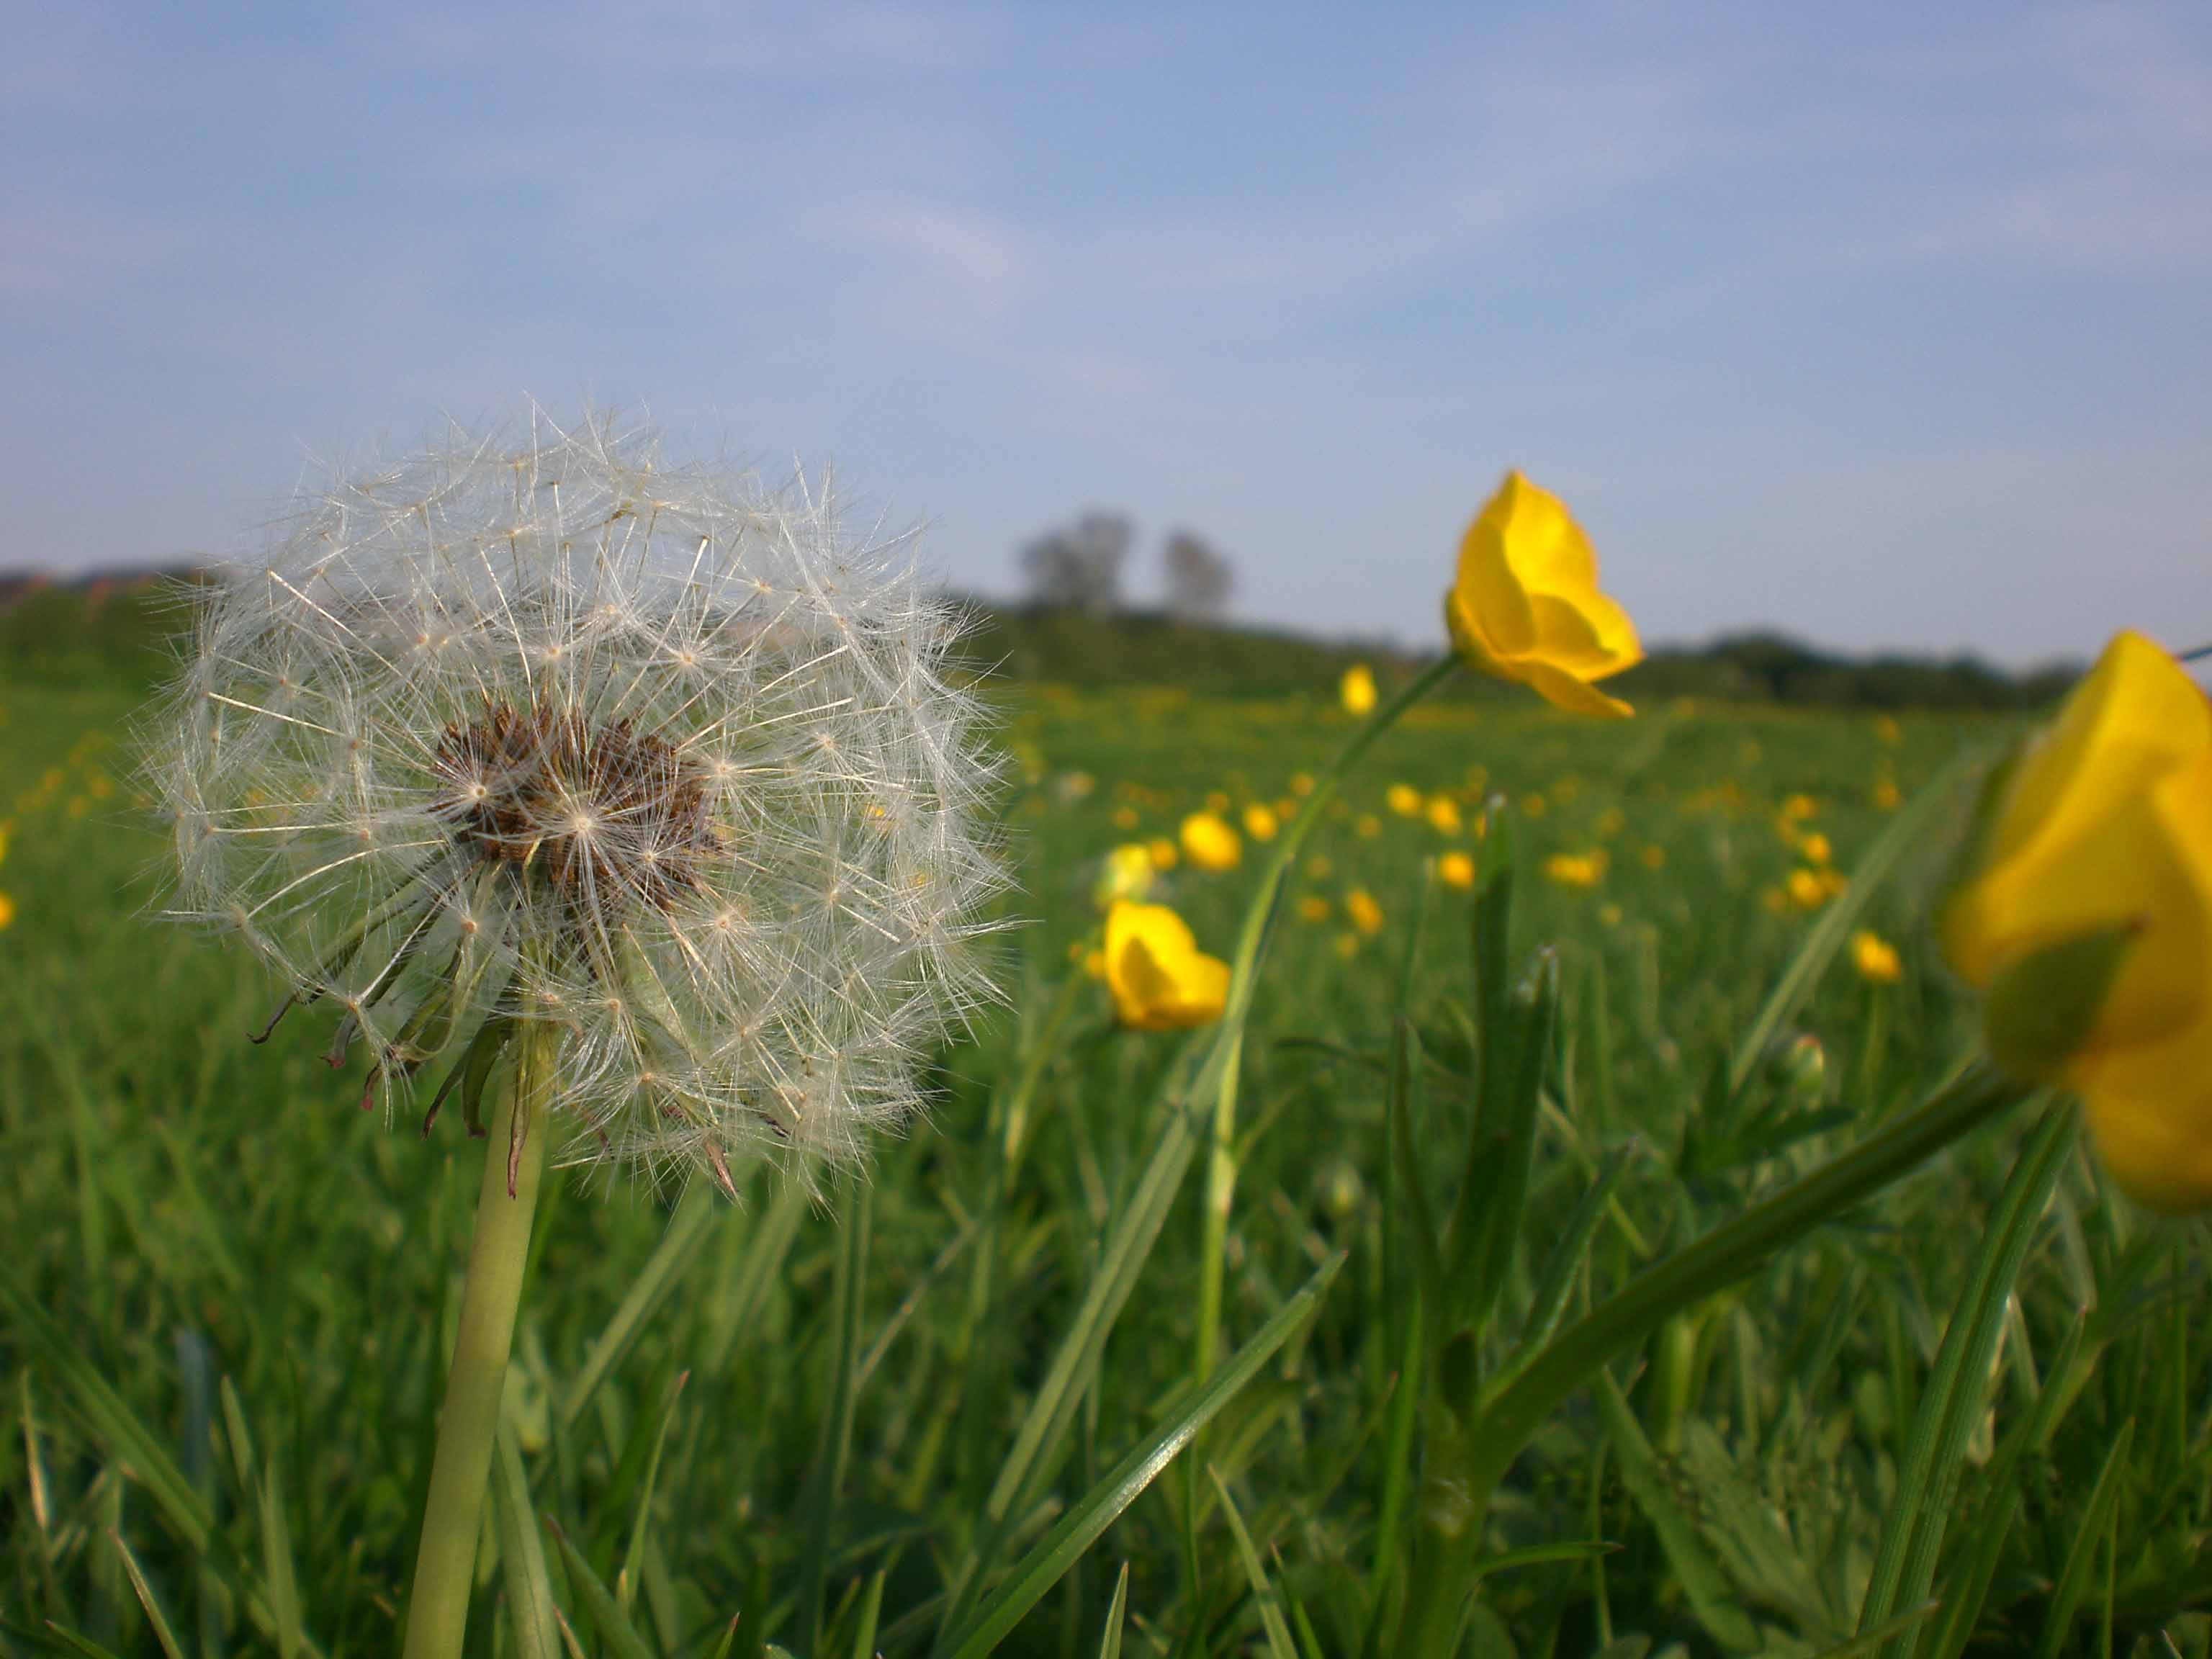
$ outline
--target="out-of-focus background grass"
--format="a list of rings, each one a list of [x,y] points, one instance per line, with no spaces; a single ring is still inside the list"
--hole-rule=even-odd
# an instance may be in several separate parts
[[[1965,665],[1850,664],[1766,640],[1660,658],[1625,684],[1640,718],[1598,726],[1480,685],[1419,708],[1353,780],[1297,868],[1262,983],[1244,1071],[1240,1183],[1228,1239],[1227,1342],[1248,1337],[1335,1250],[1350,1257],[1319,1311],[1202,1443],[1256,1552],[1248,1561],[1213,1489],[1178,1462],[1036,1608],[1006,1651],[1095,1654],[1120,1563],[1128,1563],[1127,1652],[1263,1652],[1285,1608],[1306,1651],[1361,1650],[1381,1412],[1392,1389],[1381,1183],[1383,1061],[1413,918],[1427,919],[1406,1010],[1422,1040],[1438,1133],[1462,1115],[1470,1033],[1468,898],[1434,878],[1494,793],[1514,825],[1517,949],[1556,944],[1565,988],[1561,1069],[1540,1127],[1525,1255],[1506,1299],[1524,1307],[1546,1246],[1609,1148],[1633,1149],[1587,1269],[1601,1290],[1925,1092],[1972,1029],[1924,931],[1942,844],[1911,848],[1861,920],[1898,953],[1893,983],[1838,955],[1763,1063],[1764,1139],[1718,1146],[1693,1132],[1711,1078],[1854,864],[1900,807],[1955,755],[1996,743],[2053,689]],[[325,1070],[307,1022],[249,1047],[274,991],[254,968],[152,918],[162,843],[133,795],[125,729],[179,615],[157,586],[34,586],[0,606],[0,1270],[36,1310],[0,1322],[10,1425],[0,1448],[0,1645],[9,1650],[381,1652],[395,1643],[479,1156],[450,1113],[429,1136],[355,1110],[361,1078]],[[743,1206],[563,1177],[544,1204],[517,1345],[519,1446],[532,1502],[578,1555],[545,1546],[581,1651],[625,1651],[580,1613],[587,1569],[664,1656],[805,1642],[793,1603],[840,1353],[858,1376],[849,1459],[829,1522],[827,1651],[921,1652],[1012,1435],[1159,1127],[1153,1102],[1176,1040],[1118,1030],[1082,963],[1100,858],[1116,843],[1171,836],[1188,811],[1290,806],[1347,732],[1335,677],[1363,655],[1389,684],[1412,667],[1391,655],[1157,618],[1004,609],[973,633],[1014,761],[1013,1012],[939,1057],[936,1108],[830,1215],[754,1172]],[[1544,1431],[1500,1494],[1491,1544],[1505,1559],[1476,1612],[1479,1650],[1537,1655],[1846,1651],[1906,1433],[2024,1121],[1991,1129],[1676,1328],[1663,1389],[1641,1364],[1616,1365],[1634,1431],[1579,1402]],[[1998,1534],[1985,1585],[1955,1620],[1956,1652],[2204,1654],[2212,1582],[2212,1367],[2202,1227],[2148,1222],[2076,1161],[2034,1230],[1964,1463],[1936,1594],[1965,1598],[1982,1540]],[[1103,1357],[1028,1536],[1161,1419],[1188,1389],[1200,1217],[1194,1178]],[[1257,848],[1236,871],[1167,870],[1159,886],[1211,949],[1227,949]],[[984,1253],[1009,1092],[1029,1086],[1033,1135]],[[870,1229],[856,1320],[833,1319],[841,1255],[864,1206]],[[510,1580],[488,1542],[481,1608],[501,1606]],[[505,1619],[478,1617],[476,1650],[507,1651]],[[264,1638],[246,1607],[297,1607]]]

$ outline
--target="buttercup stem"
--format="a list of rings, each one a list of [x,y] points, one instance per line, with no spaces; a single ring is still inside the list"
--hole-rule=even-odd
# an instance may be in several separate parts
[[[441,1417],[407,1620],[403,1659],[457,1659],[461,1655],[482,1514],[547,1139],[545,1103],[550,1091],[557,1032],[526,1026],[516,1036],[514,1072],[490,1127],[456,1341]]]
[[[1449,653],[1432,664],[1373,713],[1316,779],[1315,787],[1273,844],[1240,927],[1222,1029],[1231,1052],[1220,1056],[1206,1177],[1194,1372],[1200,1382],[1212,1376],[1218,1355],[1226,1230],[1237,1179],[1234,1135],[1243,1022],[1250,1004],[1260,955],[1285,879],[1342,779],[1406,711],[1454,676],[1460,659]]]
[[[1481,1407],[1462,1456],[1427,1473],[1422,1495],[1422,1530],[1398,1652],[1439,1659],[1455,1651],[1462,1611],[1492,1494],[1530,1434],[1601,1366],[1675,1314],[1746,1276],[1790,1244],[1893,1183],[1936,1152],[2019,1103],[2032,1091],[1976,1065],[1962,1071],[1917,1109],[1884,1126],[1857,1146],[1639,1275],[1555,1336]]]

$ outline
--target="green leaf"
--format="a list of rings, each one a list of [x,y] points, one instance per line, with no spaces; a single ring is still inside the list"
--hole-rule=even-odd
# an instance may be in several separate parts
[[[1331,1258],[1182,1409],[1084,1495],[1018,1564],[945,1647],[954,1659],[978,1659],[992,1651],[1073,1563],[1148,1486],[1212,1418],[1250,1381],[1317,1307],[1345,1259],[1340,1252]]]
[[[583,1610],[615,1659],[653,1659],[653,1652],[579,1550],[549,1517],[546,1523],[553,1536],[572,1586],[582,1601]]]
[[[876,1639],[883,1596],[889,1568],[879,1568],[868,1581],[859,1607],[851,1659],[870,1659],[876,1650]]]
[[[659,1245],[630,1283],[630,1287],[595,1341],[560,1406],[559,1423],[563,1431],[573,1429],[599,1386],[629,1350],[642,1328],[683,1278],[699,1253],[720,1212],[718,1200],[704,1183],[696,1183],[677,1208]]]
[[[2109,1541],[2136,1426],[2133,1417],[2124,1421],[2107,1455],[2099,1477],[2081,1513],[2075,1534],[2045,1614],[2034,1659],[2057,1659],[2087,1588],[2098,1549]]]
[[[259,1520],[270,1613],[280,1659],[296,1659],[305,1644],[295,1569],[283,1500],[283,1465],[281,1445],[273,1445],[263,1471],[259,1502]]]
[[[111,1531],[108,1537],[120,1560],[133,1592],[143,1611],[159,1646],[167,1659],[183,1659],[182,1651],[162,1607],[119,1531]]]
[[[2009,1075],[2038,1081],[2055,1078],[2088,1036],[2141,927],[2124,922],[2084,930],[2027,952],[1993,975],[1984,994],[1984,1039],[1993,1062]]]
[[[805,1528],[799,1569],[801,1628],[810,1655],[823,1651],[825,1589],[830,1561],[831,1528],[849,1455],[854,1411],[854,1382],[865,1299],[873,1201],[873,1186],[857,1178],[845,1183],[844,1237],[835,1279],[835,1342],[829,1389],[803,1504]]]
[[[515,1659],[562,1659],[557,1620],[548,1570],[532,1503],[512,1409],[501,1412],[490,1476],[494,1516]]]
[[[2071,1106],[2052,1107],[2024,1147],[1982,1237],[1972,1273],[1952,1314],[1932,1376],[1917,1409],[1899,1472],[1897,1486],[1861,1612],[1861,1632],[1890,1619],[1902,1606],[1916,1604],[1929,1595],[1968,1441],[1981,1412],[1990,1381],[1990,1361],[2008,1297],[2074,1139]]]
[[[1762,1645],[1758,1626],[1738,1604],[1735,1591],[1698,1538],[1694,1525],[1676,1504],[1660,1462],[1610,1372],[1601,1368],[1593,1379],[1593,1393],[1607,1438],[1620,1464],[1623,1484],[1652,1526],[1691,1612],[1715,1641],[1736,1652],[1752,1652]]]
[[[679,1372],[670,1387],[661,1411],[635,1509],[629,1540],[616,1585],[617,1595],[626,1613],[634,1605],[643,1561],[658,1474],[670,1426],[690,1375],[689,1371]]]
[[[1125,1559],[1120,1568],[1102,1633],[1097,1659],[1120,1659],[1125,1624],[1129,1573],[1129,1565]]]
[[[1559,958],[1549,950],[1540,952],[1523,992],[1516,994],[1510,1013],[1511,1078],[1494,1093],[1490,1087],[1490,1060],[1485,1062],[1484,1118],[1470,1144],[1460,1200],[1447,1239],[1445,1328],[1468,1326],[1479,1332],[1496,1304],[1518,1248],[1540,1107],[1553,1049],[1559,991]]]
[[[1283,1613],[1279,1599],[1227,1486],[1217,1468],[1209,1466],[1207,1473],[1215,1490],[1260,1612],[1270,1659],[1299,1659]]]

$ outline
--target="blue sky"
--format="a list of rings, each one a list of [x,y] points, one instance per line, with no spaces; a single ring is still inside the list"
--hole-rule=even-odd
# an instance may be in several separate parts
[[[2113,628],[2142,625],[2180,647],[2212,635],[2212,7],[1544,5],[1435,9],[672,4],[603,10],[532,0],[484,7],[62,6],[18,9],[0,80],[0,488],[12,501],[0,565],[131,563],[235,544],[313,462],[419,437],[442,411],[483,425],[592,403],[650,409],[676,448],[836,468],[860,514],[927,523],[927,556],[955,584],[1007,590],[1020,540],[1093,504],[1128,509],[1144,529],[1142,589],[1169,527],[1195,527],[1236,560],[1240,615],[1310,629],[1431,640],[1457,532],[1509,464],[1564,494],[1593,535],[1611,586],[1656,640],[1771,623],[1838,647],[1971,647],[2013,663],[2090,653]]]

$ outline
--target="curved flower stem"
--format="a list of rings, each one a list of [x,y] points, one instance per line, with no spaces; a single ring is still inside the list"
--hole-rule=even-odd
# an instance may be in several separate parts
[[[1241,924],[1221,1029],[1226,1050],[1212,1056],[1214,1097],[1211,1148],[1206,1174],[1194,1378],[1201,1382],[1212,1373],[1218,1349],[1225,1237],[1237,1178],[1234,1139],[1243,1024],[1250,1006],[1258,963],[1286,876],[1343,778],[1405,712],[1452,677],[1461,660],[1449,653],[1431,665],[1372,714],[1316,778],[1315,787],[1273,847]]]
[[[1947,1146],[2019,1103],[2033,1091],[1975,1066],[1966,1068],[1916,1110],[1887,1124],[1856,1146],[1694,1242],[1631,1281],[1554,1337],[1483,1401],[1461,1455],[1428,1472],[1423,1492],[1422,1528],[1398,1652],[1439,1659],[1454,1650],[1491,1495],[1531,1433],[1600,1367],[1675,1314],[1752,1273],[1781,1250],[1884,1188]]]
[[[457,1659],[461,1655],[482,1512],[547,1139],[545,1104],[550,1093],[557,1033],[526,1025],[515,1035],[515,1069],[490,1129],[453,1360],[441,1415],[407,1620],[403,1659]]]

